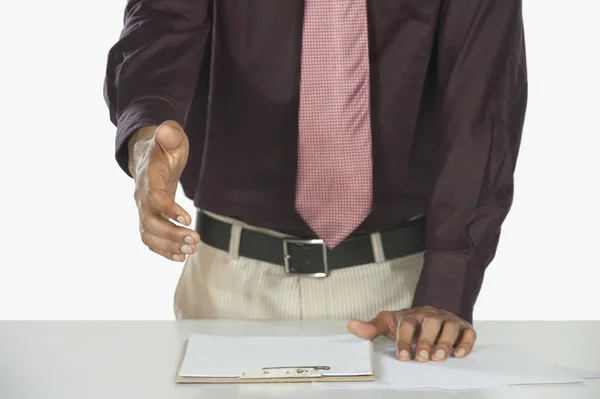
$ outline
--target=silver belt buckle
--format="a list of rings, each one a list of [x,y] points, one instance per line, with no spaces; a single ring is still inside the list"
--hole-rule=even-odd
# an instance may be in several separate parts
[[[300,274],[308,277],[321,278],[327,277],[329,274],[329,269],[327,255],[327,247],[322,239],[293,239],[283,238],[284,266],[286,274]],[[290,262],[291,256],[289,252],[289,244],[295,244],[300,246],[305,245],[320,245],[322,250],[323,270],[322,272],[303,274],[305,273],[296,273],[290,270]]]

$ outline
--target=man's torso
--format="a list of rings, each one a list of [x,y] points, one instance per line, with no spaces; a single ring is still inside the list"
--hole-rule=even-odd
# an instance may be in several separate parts
[[[188,114],[186,130],[190,139],[190,157],[182,181],[186,194],[194,199],[198,207],[241,220],[249,224],[300,236],[312,236],[311,231],[294,210],[296,179],[298,119],[303,14],[304,0],[273,1],[267,0],[226,0],[213,3],[212,32],[205,52],[203,66],[195,97]],[[439,95],[443,72],[437,68],[435,53],[440,0],[407,1],[391,0],[368,1],[369,23],[373,160],[373,205],[371,213],[355,234],[363,234],[392,228],[412,216],[426,212],[433,185],[437,144],[435,125],[435,101]]]

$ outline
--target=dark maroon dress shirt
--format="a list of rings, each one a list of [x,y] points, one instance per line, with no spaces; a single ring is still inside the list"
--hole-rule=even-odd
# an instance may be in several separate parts
[[[414,306],[429,305],[452,311],[470,321],[485,271],[495,254],[502,224],[513,200],[513,178],[519,147],[527,100],[527,80],[521,0],[368,0],[370,43],[374,200],[371,214],[354,234],[364,234],[393,228],[414,215],[427,213],[428,232],[424,266],[414,300]],[[131,0],[127,2],[122,35],[109,53],[104,94],[116,129],[116,159],[127,174],[127,139],[137,128],[173,119],[184,125],[191,147],[189,160],[181,180],[185,192],[198,207],[264,227],[303,237],[314,235],[294,210],[296,175],[300,64],[304,0]]]

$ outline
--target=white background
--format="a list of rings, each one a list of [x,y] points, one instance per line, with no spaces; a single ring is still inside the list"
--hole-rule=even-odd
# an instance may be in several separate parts
[[[172,294],[182,266],[150,253],[139,239],[132,181],[119,169],[114,159],[114,130],[101,94],[107,51],[119,36],[125,0],[71,1],[3,2],[3,20],[0,26],[1,55],[0,69],[1,121],[0,170],[2,176],[0,233],[0,319],[172,319]],[[600,232],[600,130],[598,120],[600,109],[600,76],[598,2],[589,0],[551,1],[525,0],[524,9],[527,35],[530,90],[527,120],[516,177],[516,195],[513,208],[506,221],[498,253],[488,272],[475,314],[477,319],[600,319]],[[192,203],[179,194],[178,199],[191,214],[195,213]]]

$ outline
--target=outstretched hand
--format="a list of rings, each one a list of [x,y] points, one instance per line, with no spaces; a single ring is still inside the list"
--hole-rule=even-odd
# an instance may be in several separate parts
[[[174,221],[186,226],[190,225],[192,220],[190,215],[174,200],[179,180],[188,159],[189,145],[188,139],[181,126],[176,121],[167,121],[159,126],[151,126],[141,129],[129,140],[129,169],[134,179],[136,187],[134,196],[139,213],[141,238],[150,250],[168,259],[180,262],[185,260],[187,255],[194,253],[200,240],[199,234],[195,230],[176,225]]]

